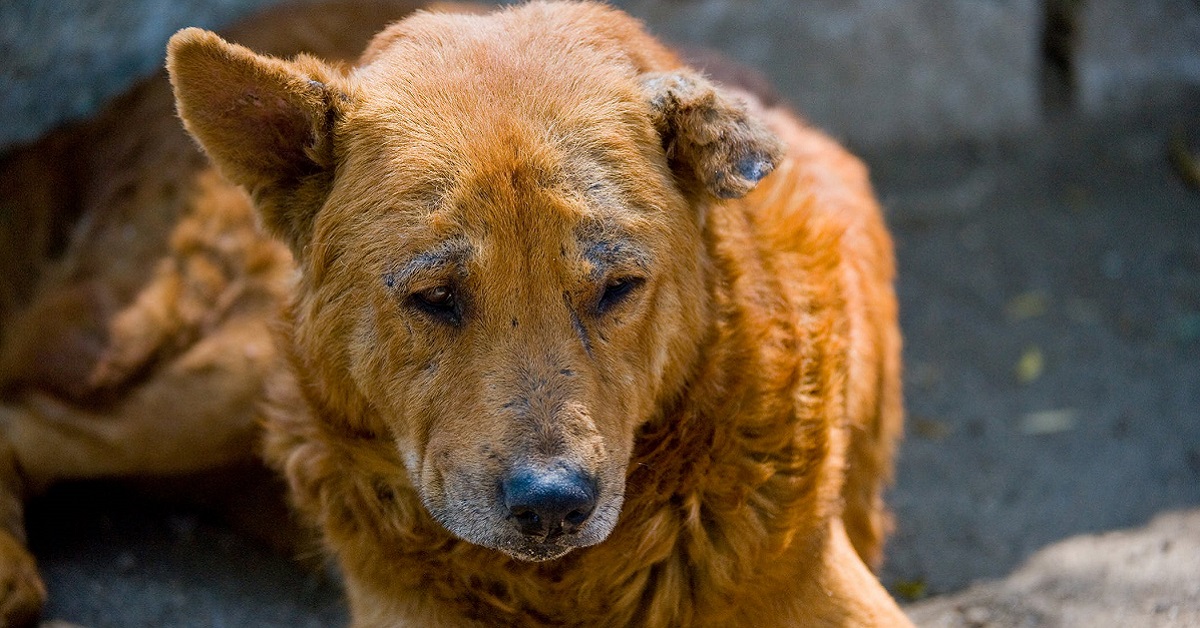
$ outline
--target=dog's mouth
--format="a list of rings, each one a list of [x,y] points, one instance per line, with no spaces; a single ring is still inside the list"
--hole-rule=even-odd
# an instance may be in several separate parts
[[[542,562],[560,558],[574,550],[596,544],[608,537],[614,526],[621,505],[619,499],[614,507],[601,508],[576,530],[556,530],[545,533],[530,533],[508,517],[492,517],[484,521],[476,521],[474,525],[466,525],[462,518],[442,509],[431,509],[431,513],[449,531],[460,538],[471,543],[499,551],[517,560],[533,562]]]
[[[519,475],[494,491],[463,490],[463,486],[439,499],[432,495],[426,496],[425,504],[430,513],[451,533],[468,542],[499,551],[517,560],[539,562],[559,559],[574,550],[596,544],[607,538],[615,526],[623,500],[623,490],[601,490],[597,484],[579,486],[577,492],[567,483],[551,474],[540,474],[536,480],[524,480]]]
[[[534,539],[518,539],[513,542],[495,548],[516,559],[529,562],[543,562],[558,559],[573,551],[578,546],[569,543],[569,538],[560,537],[541,541]]]
[[[533,562],[542,562],[560,558],[574,550],[597,544],[607,538],[614,527],[622,500],[618,498],[599,505],[579,526],[557,527],[548,531],[532,533],[510,517],[498,535],[480,544],[496,549],[518,560]]]

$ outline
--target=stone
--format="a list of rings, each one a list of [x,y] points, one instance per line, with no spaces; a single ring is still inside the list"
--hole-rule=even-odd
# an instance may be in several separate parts
[[[743,63],[766,72],[782,94],[810,120],[857,147],[907,143],[932,144],[948,140],[1002,135],[1031,128],[1040,121],[1040,50],[1041,6],[1037,0],[911,0],[905,3],[888,0],[763,0],[755,2],[728,0],[617,0],[613,3],[645,20],[653,32],[673,42],[719,48]]]
[[[954,138],[989,136],[1027,128],[1039,119],[1039,0],[813,0],[802,3],[783,0],[617,0],[613,3],[644,19],[655,33],[679,43],[714,47],[767,74],[789,101],[819,126],[859,147],[911,142],[931,144]],[[88,116],[136,79],[161,67],[164,42],[174,30],[184,26],[220,27],[249,12],[280,0],[80,0],[65,4],[30,0],[0,1],[0,92],[6,96],[0,108],[0,149],[33,138],[59,122]]]
[[[31,141],[55,125],[92,115],[110,99],[129,87],[133,82],[163,67],[166,43],[171,34],[184,26],[219,27],[279,0],[77,0],[66,2],[46,2],[42,0],[5,0],[0,3],[0,120],[0,151],[24,141]]]
[[[1196,576],[1200,558],[1200,509],[1164,512],[1141,528],[1072,537],[1042,549],[1006,579],[977,583],[963,592],[931,598],[905,607],[914,624],[924,627],[977,626],[1088,626],[1094,628],[1123,628],[1129,626],[1200,626],[1200,583]]]
[[[1200,4],[1192,0],[1089,0],[1080,7],[1073,61],[1076,98],[1080,111],[1092,115],[1130,111],[1153,102],[1176,98],[1181,90],[1200,91]]]

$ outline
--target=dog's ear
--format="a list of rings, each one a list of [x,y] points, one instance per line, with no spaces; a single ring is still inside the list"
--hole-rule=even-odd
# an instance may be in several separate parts
[[[783,154],[783,144],[765,125],[748,111],[745,103],[724,91],[697,73],[684,71],[647,73],[641,79],[642,88],[650,104],[652,121],[663,140],[663,144],[673,168],[678,174],[717,198],[726,199],[744,196],[772,171]]]
[[[314,217],[328,195],[334,171],[333,128],[348,102],[344,92],[338,88],[339,74],[334,68],[303,54],[292,62],[259,55],[244,47],[228,43],[210,32],[191,27],[174,34],[168,45],[167,65],[180,117],[225,177],[248,190],[267,229],[299,253],[308,241]]]

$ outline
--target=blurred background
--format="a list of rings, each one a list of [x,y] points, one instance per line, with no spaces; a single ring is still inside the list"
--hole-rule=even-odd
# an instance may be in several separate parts
[[[668,42],[715,48],[763,72],[807,118],[847,144],[868,162],[896,239],[906,366],[907,434],[891,499],[898,523],[882,578],[923,626],[1200,626],[1200,1],[1187,0],[616,0]],[[33,541],[52,587],[49,618],[93,626],[328,625],[344,618],[336,584],[326,572],[302,567],[234,534],[205,510],[109,483],[61,487],[36,503],[30,512]],[[110,98],[161,67],[166,38],[180,26],[224,27],[274,0],[2,0],[0,9],[0,153],[58,125],[93,113]]]
[[[618,0],[612,3],[645,20],[654,33],[674,42],[710,46],[764,72],[789,100],[816,123],[854,145],[869,148],[907,143],[936,144],[950,140],[994,138],[1029,131],[1059,113],[1100,116],[1171,102],[1200,89],[1200,6],[1193,0],[798,0]],[[178,28],[191,25],[218,28],[281,0],[8,0],[0,5],[0,85],[3,89],[0,147],[36,137],[53,124],[91,114],[106,100],[161,66],[165,41]]]

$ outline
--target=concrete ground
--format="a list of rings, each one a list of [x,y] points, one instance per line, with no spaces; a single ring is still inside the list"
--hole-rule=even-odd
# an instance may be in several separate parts
[[[921,150],[896,150],[868,156],[896,237],[906,346],[908,427],[892,499],[899,523],[882,577],[923,626],[1180,626],[1200,624],[1200,190],[1188,186],[1169,146],[1200,150],[1200,98],[1191,95],[1162,110],[1091,122],[1052,121],[1039,133],[1002,143]],[[117,483],[63,486],[31,505],[32,542],[51,587],[47,618],[88,626],[324,626],[345,622],[337,584],[322,568],[305,567],[235,534],[206,511],[156,498]]]
[[[1180,155],[1200,148],[1195,95],[1162,110],[1090,122],[1055,120],[1042,132],[1001,145],[884,156],[871,160],[896,236],[901,270],[899,286],[906,343],[908,428],[892,500],[899,523],[882,579],[904,599],[959,591],[977,580],[1011,577],[941,603],[928,601],[913,608],[913,617],[925,625],[1050,626],[1194,626],[1200,610],[1200,265],[1200,190],[1186,185]],[[1163,552],[1133,551],[1160,538]],[[1086,536],[1131,527],[1124,535]],[[1145,580],[1133,588],[1130,573]]]

